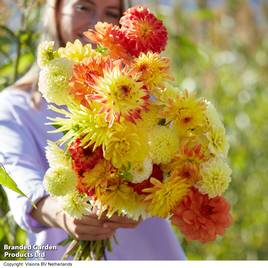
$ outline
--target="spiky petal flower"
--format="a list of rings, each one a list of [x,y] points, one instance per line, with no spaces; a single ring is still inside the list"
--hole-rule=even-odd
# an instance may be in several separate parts
[[[140,113],[142,110],[146,110],[148,103],[149,96],[147,91],[143,84],[137,80],[140,78],[138,73],[132,72],[122,68],[122,66],[118,64],[113,68],[109,70],[104,70],[104,76],[96,80],[95,93],[89,96],[89,100],[94,100],[99,102],[103,105],[100,113],[106,113],[106,121],[109,122],[109,126],[112,126],[115,121],[120,122],[120,117],[124,117],[127,121],[134,122],[140,118]]]
[[[208,194],[209,197],[212,198],[223,194],[226,189],[227,189],[229,184],[231,180],[231,175],[232,171],[226,162],[221,158],[214,158],[202,164],[200,172],[202,179],[198,181],[196,185],[201,193]]]
[[[108,217],[111,217],[115,212],[119,215],[137,214],[134,212],[140,211],[141,203],[141,197],[133,191],[133,189],[128,186],[127,183],[123,182],[118,178],[114,178],[114,179],[109,181],[107,185],[103,187],[97,187],[96,192],[97,200],[99,200],[101,204],[101,211],[105,211]]]
[[[149,9],[142,6],[138,6],[128,9],[124,14],[124,16],[120,19],[121,29],[127,38],[127,49],[131,55],[135,56],[139,56],[141,52],[147,53],[149,51],[159,53],[165,49],[167,42],[167,31],[161,20],[159,20],[151,13]]]
[[[201,99],[197,99],[194,94],[190,94],[187,90],[180,92],[171,87],[166,89],[160,97],[159,103],[160,103],[162,110],[162,115],[170,121],[174,121],[174,126],[177,130],[180,136],[186,136],[192,134],[197,134],[207,129],[207,123],[205,113],[205,102]]]
[[[108,137],[105,143],[104,148],[104,155],[105,159],[110,160],[116,168],[122,168],[123,166],[127,167],[131,162],[139,162],[143,161],[148,153],[148,147],[146,138],[142,130],[140,130],[134,126],[129,124],[111,132]]]
[[[77,191],[74,191],[70,193],[62,198],[62,204],[63,210],[71,216],[79,219],[80,218],[84,215],[85,215],[89,213],[91,209],[91,205],[88,203],[89,199],[85,194],[82,194]]]
[[[184,141],[184,142],[180,147],[180,149],[176,155],[169,164],[164,166],[165,173],[166,172],[170,172],[174,169],[181,177],[186,179],[191,185],[194,185],[200,178],[200,164],[205,161],[205,158],[202,149],[201,144],[193,144],[193,145],[189,143]]]
[[[146,54],[142,53],[139,57],[134,60],[134,66],[137,71],[142,73],[141,78],[140,78],[150,90],[151,92],[155,88],[160,87],[163,85],[164,81],[171,80],[172,78],[169,73],[169,71],[170,63],[168,58],[162,57],[159,54],[155,53],[149,52]]]
[[[75,64],[73,67],[73,74],[70,80],[70,93],[74,95],[76,99],[84,105],[87,106],[88,102],[86,98],[87,94],[92,94],[94,91],[95,79],[103,75],[103,70],[112,67],[112,62],[108,57],[94,56],[96,57],[86,58],[80,63]]]
[[[39,79],[39,89],[45,99],[49,102],[54,103],[58,105],[62,105],[66,104],[66,100],[69,94],[69,80],[72,74],[72,67],[73,63],[65,58],[56,58],[49,62],[45,68],[41,69]]]
[[[137,163],[133,162],[131,166],[130,173],[132,176],[131,182],[134,183],[140,183],[147,179],[151,176],[153,169],[153,164],[151,159],[150,158],[146,158],[143,162],[139,162]]]
[[[217,235],[224,235],[225,229],[229,227],[232,222],[232,218],[230,214],[230,206],[226,200],[222,197],[216,197],[211,199],[205,194],[200,193],[197,189],[192,188],[187,195],[178,205],[174,211],[174,214],[172,218],[172,223],[179,227],[180,231],[190,240],[197,240],[203,242],[203,243],[215,240]]]
[[[46,66],[52,60],[57,57],[57,53],[58,52],[54,51],[54,41],[45,41],[39,44],[41,45],[38,46],[37,57],[37,62],[39,67],[42,68]]]
[[[50,132],[55,133],[64,133],[64,134],[59,141],[61,144],[74,142],[77,138],[81,138],[81,146],[86,147],[93,146],[93,151],[98,147],[103,146],[106,139],[107,139],[108,135],[113,129],[108,127],[108,124],[105,120],[105,114],[98,114],[99,108],[100,107],[95,107],[95,103],[89,103],[91,107],[87,107],[76,102],[77,101],[70,100],[68,103],[68,110],[58,108],[54,106],[49,106],[51,110],[52,110],[61,115],[61,117],[52,118],[48,117],[51,122],[49,124],[58,127],[54,130]]]
[[[112,166],[110,162],[104,159],[100,159],[97,163],[93,168],[86,171],[83,175],[83,176],[79,177],[79,187],[82,191],[83,188],[83,192],[95,191],[95,188],[102,184],[105,184],[109,179],[113,177],[116,172],[115,168]]]
[[[176,206],[182,199],[187,193],[187,191],[190,185],[186,181],[186,180],[179,177],[175,174],[172,174],[162,182],[154,178],[151,178],[150,181],[153,185],[153,187],[149,188],[143,190],[144,193],[148,193],[144,200],[148,202],[148,211],[151,215],[166,218],[172,213]]]
[[[84,34],[91,42],[95,43],[104,47],[108,49],[108,53],[111,58],[116,59],[123,59],[127,61],[129,61],[130,58],[126,49],[122,44],[124,43],[126,38],[118,26],[114,25],[104,22],[98,22],[95,26],[95,30],[90,29],[86,32]]]
[[[93,57],[98,55],[98,53],[93,49],[92,48],[91,44],[89,44],[83,45],[80,40],[79,41],[78,39],[73,42],[75,43],[67,42],[67,43],[65,47],[62,47],[58,49],[58,53],[60,57],[65,58],[66,58],[75,62],[80,62],[84,59],[88,57]]]
[[[56,166],[58,167],[48,169],[45,175],[44,179],[44,183],[45,187],[49,193],[53,196],[63,196],[74,190],[76,185],[76,176],[72,169],[70,167],[60,166]]]
[[[166,164],[170,162],[175,155],[179,148],[179,140],[175,129],[163,126],[157,126],[153,128],[152,128],[149,134],[149,141],[150,155],[153,161],[153,163],[158,164]]]

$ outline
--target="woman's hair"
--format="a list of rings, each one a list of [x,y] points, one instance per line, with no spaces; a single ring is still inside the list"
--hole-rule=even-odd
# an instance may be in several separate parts
[[[44,20],[42,32],[43,32],[40,41],[44,41],[45,40],[50,41],[54,41],[57,48],[64,45],[61,39],[58,22],[57,17],[57,13],[59,9],[60,0],[47,0],[46,6],[44,12],[44,17],[43,15]],[[35,108],[38,108],[41,100],[41,95],[38,90],[38,83],[39,69],[37,63],[35,62],[28,72],[20,79],[14,85],[23,90],[27,90],[31,89],[32,95],[32,103]],[[131,0],[120,0],[120,7],[121,15],[123,15],[124,11],[131,6]]]

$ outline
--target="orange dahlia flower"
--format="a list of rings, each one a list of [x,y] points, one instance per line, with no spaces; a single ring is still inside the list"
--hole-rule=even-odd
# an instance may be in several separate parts
[[[171,219],[173,224],[179,227],[182,233],[190,240],[198,240],[204,243],[215,240],[217,235],[223,235],[226,228],[230,226],[232,222],[232,219],[229,211],[230,207],[229,203],[222,197],[209,198],[208,195],[201,194],[197,189],[191,188],[188,194],[177,207],[174,211],[174,214]]]
[[[159,20],[151,13],[149,9],[142,6],[137,6],[129,9],[125,12],[123,17],[120,20],[121,30],[127,38],[124,43],[128,52],[133,56],[138,56],[141,52],[145,53],[149,51],[159,53],[165,49],[167,43],[167,39],[168,35],[165,27],[162,22]]]
[[[73,74],[70,80],[70,93],[74,95],[76,99],[80,101],[83,105],[87,106],[86,95],[91,94],[95,91],[93,87],[96,78],[102,76],[104,68],[109,68],[113,64],[111,60],[105,57],[94,57],[90,58],[86,58],[80,63],[74,65],[73,70]]]
[[[119,27],[116,25],[111,24],[104,22],[98,22],[95,26],[95,30],[90,29],[86,32],[83,34],[92,42],[101,45],[108,49],[109,53],[109,56],[115,59],[123,59],[127,61],[131,58],[130,57],[128,53],[123,44],[125,42],[126,38]]]

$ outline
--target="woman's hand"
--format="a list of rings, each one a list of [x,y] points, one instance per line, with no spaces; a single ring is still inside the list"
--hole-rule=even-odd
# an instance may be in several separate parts
[[[60,212],[57,217],[57,222],[59,226],[67,232],[71,236],[78,240],[103,240],[111,238],[115,233],[116,229],[121,228],[135,228],[139,223],[126,218],[127,217],[114,216],[109,219],[105,216],[102,216],[100,220],[95,214],[86,215],[79,219],[71,217],[64,212]]]
[[[80,219],[76,219],[70,216],[63,211],[57,199],[51,197],[47,197],[38,202],[37,209],[33,209],[32,214],[33,217],[42,224],[51,227],[58,227],[64,230],[71,236],[78,240],[104,240],[109,238],[113,236],[117,228],[136,228],[139,222],[131,220],[126,217],[114,215],[113,217],[109,218],[104,215],[99,219],[93,211],[91,215],[84,216]]]

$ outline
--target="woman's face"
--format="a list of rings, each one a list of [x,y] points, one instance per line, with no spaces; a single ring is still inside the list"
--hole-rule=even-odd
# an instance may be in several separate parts
[[[63,43],[67,43],[67,41],[73,41],[78,38],[82,43],[88,43],[88,39],[84,37],[83,33],[94,26],[98,21],[111,23],[114,24],[118,24],[121,14],[120,0],[61,0],[58,12],[58,20],[60,35]]]

